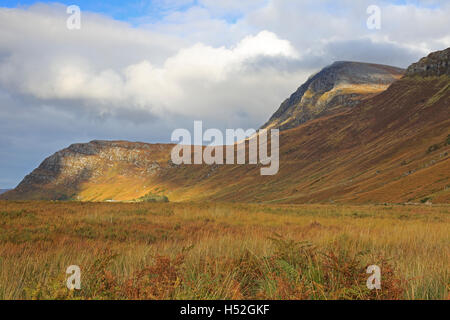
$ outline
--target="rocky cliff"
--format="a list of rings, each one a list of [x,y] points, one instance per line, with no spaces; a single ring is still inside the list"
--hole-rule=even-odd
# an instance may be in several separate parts
[[[282,130],[293,128],[309,120],[328,114],[339,112],[346,108],[351,108],[355,106],[365,99],[385,90],[390,84],[401,77],[404,71],[403,69],[382,65],[353,62],[335,62],[309,78],[299,89],[283,102],[279,108],[262,128],[278,128]]]
[[[450,75],[450,48],[446,48],[448,49],[442,51],[434,52],[423,58],[418,62],[413,64],[407,68],[405,75],[408,76],[412,76],[416,75],[421,76],[435,76]]]
[[[9,196],[15,198],[25,197],[38,199],[43,198],[62,200],[79,200],[96,198],[91,193],[83,194],[83,186],[91,184],[110,184],[113,191],[121,183],[124,191],[118,193],[132,193],[141,196],[146,195],[146,190],[140,182],[139,177],[147,179],[156,174],[162,167],[167,166],[170,153],[170,145],[142,143],[138,142],[116,141],[103,141],[95,140],[88,143],[81,143],[73,144],[67,148],[57,152],[43,161],[40,166],[27,175]],[[112,199],[116,193],[112,192],[102,194],[103,200],[108,197]]]

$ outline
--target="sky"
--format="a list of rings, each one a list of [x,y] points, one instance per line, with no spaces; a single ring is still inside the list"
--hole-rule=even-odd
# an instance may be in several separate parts
[[[287,0],[161,0],[44,2],[0,0],[0,188],[13,188],[49,155],[74,143],[90,141],[96,139],[154,142],[169,142],[172,131],[177,128],[193,129],[193,120],[202,120],[204,128],[232,129],[239,128],[259,128],[289,95],[295,91],[310,75],[335,61],[351,60],[405,67],[431,52],[450,47],[450,1],[428,0],[419,1]],[[80,29],[67,29],[68,5],[78,5],[81,11]],[[380,29],[369,29],[366,22],[370,15],[366,10],[371,4],[380,7]]]

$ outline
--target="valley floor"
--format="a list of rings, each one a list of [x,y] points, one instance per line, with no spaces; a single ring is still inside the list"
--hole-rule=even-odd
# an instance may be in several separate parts
[[[0,201],[0,299],[294,299],[449,299],[450,269],[450,206],[446,205],[271,205],[216,203],[95,203],[69,202],[24,202]],[[66,268],[72,264],[81,267],[81,290],[72,292],[66,288]],[[366,268],[370,265],[378,265],[381,269],[381,290],[368,290]]]

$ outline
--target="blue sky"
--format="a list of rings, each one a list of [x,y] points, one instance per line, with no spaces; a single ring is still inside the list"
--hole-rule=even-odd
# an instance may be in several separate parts
[[[41,1],[23,0],[19,1],[5,0],[1,0],[0,6],[12,8],[23,6],[28,6],[37,3],[60,3],[66,5],[77,5],[83,10],[107,15],[115,19],[129,22],[134,25],[137,18],[144,17],[149,24],[159,20],[170,12],[183,12],[193,7],[204,7],[203,4],[196,0],[149,0],[145,1],[141,0],[119,1],[121,0],[97,1],[82,0],[74,1]],[[243,15],[238,12],[228,12],[220,17],[231,24]]]
[[[120,0],[98,1],[81,0],[73,1],[43,1],[23,0],[19,1],[9,0],[1,0],[0,6],[12,8],[23,6],[28,6],[37,3],[60,3],[66,5],[77,5],[83,10],[103,14],[111,17],[117,20],[126,21],[136,26],[138,20],[141,24],[142,22],[140,18],[145,17],[147,23],[153,23],[160,20],[169,13],[176,12],[184,12],[189,9],[195,7],[205,8],[205,6],[201,1],[195,0],[130,0],[126,1]],[[407,0],[393,0],[377,1],[373,0],[373,4],[382,3],[390,3],[400,5],[411,4],[418,7],[429,8],[440,8],[439,1]],[[217,16],[230,23],[234,23],[243,16],[243,12],[233,10],[228,12],[223,12]],[[336,3],[327,5],[329,10],[339,10],[340,5],[337,0]],[[261,4],[255,7],[261,6],[265,2],[261,0]]]
[[[91,1],[87,0],[75,1],[36,1],[28,0],[14,1],[8,0],[1,2],[3,6],[13,8],[23,6],[27,6],[38,2],[45,3],[50,3],[57,2],[67,5],[77,5],[84,10],[104,14],[119,20],[128,21],[134,18],[144,16],[142,15],[149,16],[156,20],[160,18],[169,10],[183,10],[193,5],[193,2],[184,5],[168,6],[161,3],[161,1],[121,1],[117,0],[103,1]]]
[[[149,16],[156,20],[160,18],[170,11],[184,11],[195,6],[204,6],[197,0],[144,0],[129,0],[125,1],[121,0],[95,1],[84,0],[70,1],[44,1],[22,0],[18,1],[10,0],[1,0],[0,6],[13,8],[30,5],[37,3],[61,3],[66,5],[70,5],[74,4],[79,6],[84,10],[105,14],[119,20],[130,21],[135,18],[143,16]],[[407,0],[391,0],[377,1],[373,0],[373,4],[382,3],[389,3],[401,5],[410,4],[420,7],[434,8],[438,8],[440,5],[439,1]],[[229,16],[229,20],[236,19],[236,16]],[[335,5],[336,7],[340,6],[338,0]]]

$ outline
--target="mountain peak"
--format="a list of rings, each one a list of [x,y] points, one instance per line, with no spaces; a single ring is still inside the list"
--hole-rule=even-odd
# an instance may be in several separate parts
[[[405,76],[412,76],[417,75],[425,77],[429,76],[433,76],[450,75],[450,48],[441,51],[437,51],[429,54],[428,56],[423,58],[417,62],[408,67]]]
[[[89,155],[93,155],[97,154],[103,150],[112,148],[133,149],[137,147],[141,148],[143,147],[145,148],[148,144],[140,142],[132,142],[120,140],[114,140],[110,141],[106,140],[93,140],[86,143],[76,143],[69,146],[65,151],[82,154]]]
[[[314,118],[339,111],[343,108],[350,108],[358,104],[363,100],[386,89],[391,83],[398,79],[403,75],[404,69],[397,68],[391,66],[349,61],[337,61],[313,75],[294,93],[282,103],[280,107],[262,128],[278,128],[282,130],[292,128]]]
[[[117,175],[121,177],[120,181],[128,184],[122,189],[136,188],[137,182],[132,179],[137,176],[152,176],[168,163],[172,145],[164,144],[151,144],[139,142],[94,140],[86,143],[76,143],[49,156],[34,170],[26,176],[10,195],[4,197],[9,198],[20,198],[26,195],[30,198],[35,199],[46,198],[64,200],[70,199],[75,194],[80,192],[79,186],[87,181],[98,181],[106,177],[105,185],[117,183],[116,179],[108,180],[109,175]],[[141,196],[146,193],[143,186],[147,183],[143,180],[139,186],[142,192]],[[55,186],[54,190],[50,191],[41,187],[47,185]],[[88,195],[95,199],[95,195]],[[113,195],[114,191],[109,190]]]

